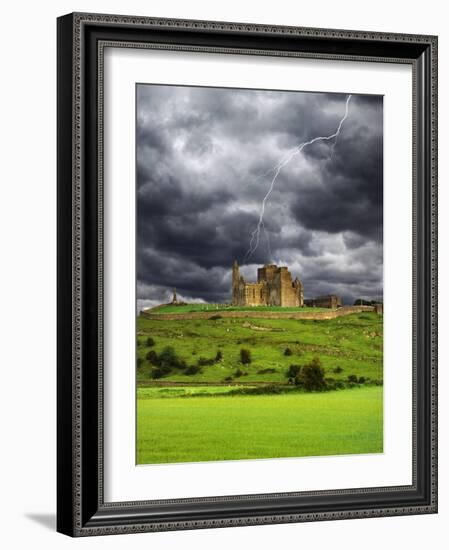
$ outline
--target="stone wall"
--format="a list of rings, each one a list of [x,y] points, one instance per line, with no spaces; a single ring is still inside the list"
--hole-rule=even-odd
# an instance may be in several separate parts
[[[349,315],[354,313],[369,312],[375,311],[375,306],[345,306],[335,310],[311,312],[311,311],[286,312],[254,311],[225,311],[197,312],[181,314],[160,314],[143,311],[142,314],[149,318],[157,320],[184,320],[207,319],[216,316],[231,318],[258,318],[285,319],[324,320],[333,319],[342,316]]]

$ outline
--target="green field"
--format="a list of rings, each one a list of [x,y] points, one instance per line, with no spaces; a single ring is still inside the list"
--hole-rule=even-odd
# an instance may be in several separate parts
[[[138,317],[137,326],[137,460],[138,464],[301,456],[350,454],[382,452],[383,432],[383,317],[372,312],[357,313],[329,320],[270,319],[257,317],[257,309],[253,309],[254,315],[250,318],[217,317],[191,320]],[[314,358],[318,358],[323,368],[328,390],[338,386],[344,389],[308,393],[288,378],[287,371],[291,365],[305,366]],[[159,357],[166,347],[172,348],[183,365],[172,368],[161,376],[155,377],[156,367],[149,357],[152,353]],[[252,362],[242,365],[240,353],[242,347],[250,352]],[[261,395],[247,395],[256,391]]]
[[[322,393],[295,393],[283,395],[241,396],[180,397],[164,398],[146,395],[147,388],[139,389],[137,418],[138,426],[137,464],[188,462],[281,457],[291,457],[373,453],[379,453],[383,451],[382,387],[359,387],[352,389]]]
[[[210,312],[212,315],[221,311],[246,311],[256,313],[260,311],[275,312],[305,312],[330,311],[326,308],[310,307],[291,307],[269,306],[233,306],[225,304],[195,303],[191,303],[189,304],[180,304],[175,306],[171,304],[162,305],[148,311],[155,314],[183,314],[201,312]]]

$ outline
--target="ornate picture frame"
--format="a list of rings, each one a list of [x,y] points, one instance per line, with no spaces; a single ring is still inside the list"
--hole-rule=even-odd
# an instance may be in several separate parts
[[[432,513],[437,513],[437,37],[354,31],[111,15],[76,13],[58,18],[58,165],[57,169],[58,187],[58,460],[57,531],[72,536],[81,536],[356,518]],[[104,282],[103,246],[104,242],[103,135],[104,49],[111,46],[121,48],[151,48],[170,51],[211,52],[226,55],[244,55],[405,64],[412,67],[413,150],[412,167],[413,207],[413,291],[412,396],[412,484],[405,485],[311,491],[213,496],[154,500],[106,502],[104,496],[104,369],[103,340]]]

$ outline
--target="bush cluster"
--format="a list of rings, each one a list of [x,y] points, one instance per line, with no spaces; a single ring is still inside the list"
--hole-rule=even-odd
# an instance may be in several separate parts
[[[366,383],[368,379],[367,378],[362,376],[358,378],[356,375],[352,374],[347,377],[348,382],[354,384],[364,384]]]
[[[147,353],[146,358],[154,367],[151,372],[151,376],[154,378],[160,378],[169,374],[174,369],[186,369],[187,365],[185,360],[180,358],[172,346],[165,346],[159,355],[153,350],[151,350]]]

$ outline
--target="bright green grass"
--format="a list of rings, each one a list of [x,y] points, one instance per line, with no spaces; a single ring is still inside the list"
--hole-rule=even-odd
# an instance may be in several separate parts
[[[211,304],[194,303],[190,304],[184,304],[175,306],[170,304],[160,306],[152,310],[151,313],[160,314],[164,314],[168,313],[173,314],[182,314],[198,312],[209,312],[213,315],[218,313],[221,311],[241,311],[258,312],[262,311],[273,312],[282,312],[286,313],[291,312],[306,312],[329,311],[329,308],[293,307],[267,306],[232,306],[224,304]]]
[[[237,319],[223,318],[216,320],[203,319],[193,320],[177,320],[151,319],[139,315],[137,322],[137,354],[141,359],[141,364],[137,371],[137,380],[140,385],[152,384],[150,364],[145,358],[150,348],[158,353],[166,346],[172,346],[181,358],[185,359],[188,365],[196,364],[200,357],[214,358],[219,349],[224,357],[219,363],[203,367],[201,373],[191,376],[184,374],[182,370],[175,370],[166,377],[160,379],[157,383],[174,382],[185,385],[201,383],[218,384],[226,383],[225,378],[232,377],[238,368],[244,371],[245,375],[232,381],[240,384],[263,383],[287,383],[285,374],[290,364],[304,364],[316,356],[320,358],[327,377],[344,380],[352,374],[378,381],[383,380],[383,316],[372,313],[350,315],[330,320],[267,319],[263,318]],[[241,365],[239,352],[242,347],[251,350],[252,360],[251,365]],[[155,346],[151,348],[146,347],[146,340],[150,336],[155,340]],[[292,352],[291,356],[283,355],[287,346]],[[260,373],[267,368],[275,370],[271,373]],[[333,372],[336,367],[343,369],[339,374]]]
[[[144,398],[144,394],[139,393],[137,412],[137,464],[287,457],[315,456],[383,452],[383,404],[381,387],[362,387],[353,389],[321,393],[300,393],[277,395],[191,397],[187,398]]]

